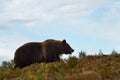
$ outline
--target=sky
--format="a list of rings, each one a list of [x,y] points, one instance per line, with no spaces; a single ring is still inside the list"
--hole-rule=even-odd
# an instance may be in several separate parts
[[[41,42],[48,39],[62,40],[65,39],[75,51],[72,55],[74,56],[78,56],[81,50],[86,51],[87,54],[95,54],[99,52],[99,50],[100,50],[104,51],[102,52],[108,54],[113,50],[120,52],[120,4],[120,0],[0,0],[0,62],[4,60],[4,61],[13,59],[14,57],[15,50],[19,47],[25,43],[30,42]]]

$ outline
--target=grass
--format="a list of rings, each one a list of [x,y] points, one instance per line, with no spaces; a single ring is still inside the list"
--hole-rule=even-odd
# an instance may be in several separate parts
[[[56,62],[45,64],[47,63],[39,63],[33,64],[29,66],[22,69],[17,68],[15,69],[11,67],[1,67],[0,70],[0,80],[120,80],[120,55],[118,54],[114,54],[116,55],[112,55],[104,56],[106,55],[98,56],[99,55],[93,56],[86,56],[82,58],[70,57],[66,60],[62,60],[61,62]]]

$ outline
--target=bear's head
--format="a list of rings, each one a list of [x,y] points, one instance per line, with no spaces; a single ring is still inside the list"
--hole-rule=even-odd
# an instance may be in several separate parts
[[[61,55],[61,54],[70,54],[75,51],[70,47],[70,45],[66,42],[66,40],[62,40],[61,42],[60,40],[53,40],[53,39],[49,39],[49,40],[47,40],[44,42],[44,45],[46,45],[46,48],[49,49],[47,51],[54,53],[54,50],[57,55]],[[50,51],[49,51],[50,50]]]
[[[63,53],[66,54],[71,54],[73,51],[74,53],[74,51],[66,41],[67,40],[63,40],[62,43],[63,49]]]

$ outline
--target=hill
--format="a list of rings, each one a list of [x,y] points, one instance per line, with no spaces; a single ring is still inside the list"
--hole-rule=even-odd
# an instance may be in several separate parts
[[[24,68],[22,69],[17,68],[15,69],[11,67],[1,67],[0,70],[0,80],[120,80],[120,55],[118,54],[114,54],[116,55],[103,55],[85,56],[81,58],[71,57],[70,56],[67,60],[63,60],[60,62],[56,62],[45,64],[47,63],[42,63],[38,64],[38,63],[32,65]]]

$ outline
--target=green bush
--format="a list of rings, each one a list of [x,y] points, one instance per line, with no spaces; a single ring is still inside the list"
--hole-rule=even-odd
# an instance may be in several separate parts
[[[84,58],[86,56],[86,52],[85,51],[81,51],[80,53],[79,51],[79,58]]]
[[[75,66],[77,65],[79,61],[77,57],[73,56],[74,57],[69,57],[67,61],[68,66],[71,68],[77,67]]]

